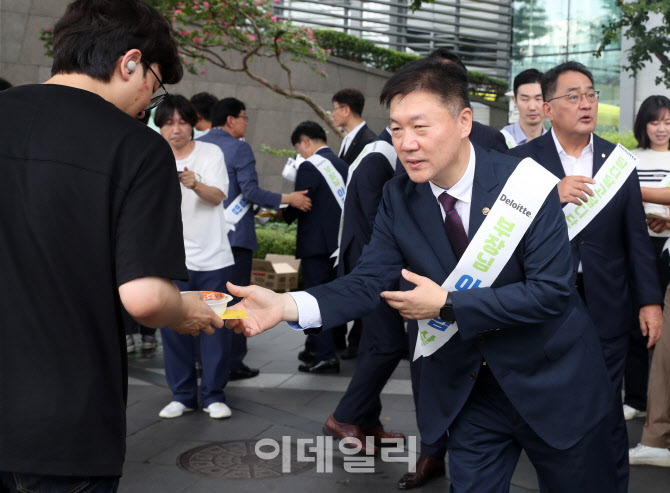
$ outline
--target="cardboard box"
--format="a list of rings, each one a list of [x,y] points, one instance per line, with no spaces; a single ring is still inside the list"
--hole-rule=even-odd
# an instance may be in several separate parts
[[[300,264],[300,260],[291,256],[274,254],[266,254],[266,259],[252,259],[251,285],[252,284],[264,287],[280,293],[297,290],[298,286],[298,272]]]

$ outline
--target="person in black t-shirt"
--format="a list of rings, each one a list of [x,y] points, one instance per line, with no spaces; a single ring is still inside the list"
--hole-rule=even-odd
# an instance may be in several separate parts
[[[140,324],[150,327],[167,326],[182,334],[212,333],[224,324],[196,293],[181,295],[171,279],[187,280],[180,214],[180,193],[173,154],[165,140],[134,118],[142,115],[162,83],[178,83],[183,73],[168,22],[141,0],[75,0],[54,28],[52,78],[44,84],[15,87],[0,93],[0,168],[4,172],[0,185],[0,270],[4,277],[0,293],[0,491],[77,491],[116,492],[125,454],[125,407],[127,395],[127,368],[122,306]]]

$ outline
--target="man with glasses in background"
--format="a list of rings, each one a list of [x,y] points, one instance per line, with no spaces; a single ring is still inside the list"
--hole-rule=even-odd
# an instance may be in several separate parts
[[[1,129],[2,133],[0,203],[3,226],[0,230],[0,267],[5,279],[0,298],[0,492],[41,491],[116,492],[125,456],[127,370],[123,309],[142,325],[153,327],[167,326],[182,334],[214,333],[224,322],[202,301],[200,293],[181,294],[171,279],[187,280],[180,214],[181,199],[174,157],[166,141],[135,118],[142,118],[153,94],[163,83],[177,84],[184,74],[168,21],[142,0],[75,0],[54,27],[52,78],[43,84],[15,87],[0,94]]]
[[[541,81],[545,116],[552,124],[552,131],[524,145],[511,149],[508,153],[520,157],[531,157],[561,179],[558,189],[561,202],[569,208],[571,203],[579,206],[573,216],[567,208],[569,232],[576,217],[590,222],[579,232],[570,236],[576,286],[598,331],[607,369],[615,390],[610,417],[614,453],[617,460],[618,493],[626,493],[628,483],[628,438],[621,402],[621,391],[630,331],[633,324],[633,316],[639,313],[641,332],[649,337],[649,348],[660,338],[662,319],[660,303],[663,299],[652,246],[648,235],[637,174],[631,171],[617,192],[612,186],[612,177],[621,171],[614,162],[604,163],[611,154],[618,152],[613,144],[600,138],[593,133],[596,127],[599,92],[595,90],[592,74],[580,63],[569,61],[546,72]],[[605,202],[606,190],[614,196],[601,210],[597,206],[599,201]],[[593,197],[588,206],[583,205]]]
[[[234,255],[234,265],[227,268],[226,278],[235,284],[248,285],[250,281],[253,252],[258,248],[255,230],[254,204],[278,211],[280,204],[287,204],[303,211],[308,211],[312,206],[306,190],[283,194],[268,191],[259,187],[254,154],[249,144],[241,139],[245,137],[248,125],[245,103],[231,96],[218,101],[211,110],[212,130],[196,140],[218,145],[223,153],[229,177],[229,192],[224,202],[226,220],[229,226],[228,238]],[[258,369],[248,367],[243,361],[247,353],[247,344],[246,337],[235,333],[232,338],[230,369],[230,380],[253,378],[259,374]]]

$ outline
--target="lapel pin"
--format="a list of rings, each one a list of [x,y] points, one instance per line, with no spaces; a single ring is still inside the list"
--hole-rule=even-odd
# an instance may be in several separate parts
[[[488,214],[490,210],[490,208],[486,207],[485,206],[482,210],[483,215],[488,215]]]
[[[605,158],[607,156],[605,155],[607,154],[603,153],[601,154],[602,158]]]

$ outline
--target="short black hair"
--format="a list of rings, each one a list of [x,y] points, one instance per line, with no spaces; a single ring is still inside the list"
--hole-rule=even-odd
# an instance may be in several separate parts
[[[651,146],[651,142],[647,132],[646,126],[649,122],[658,120],[666,111],[670,113],[670,100],[666,96],[658,95],[653,95],[644,100],[639,109],[636,118],[633,129],[634,135],[638,143],[638,148],[647,149]]]
[[[348,106],[355,115],[360,116],[362,115],[365,102],[365,98],[362,92],[356,89],[346,88],[335,93],[332,98],[332,102],[336,102]]]
[[[301,139],[304,136],[311,140],[327,142],[327,139],[325,131],[319,124],[313,121],[303,121],[294,130],[291,135],[291,144],[295,146]]]
[[[427,58],[408,63],[395,73],[386,83],[380,95],[380,103],[388,108],[393,98],[397,96],[404,96],[415,91],[426,91],[435,94],[450,109],[452,116],[456,117],[464,108],[470,108],[469,93],[467,74],[458,65],[446,64],[435,58]]]
[[[0,78],[0,91],[2,91],[10,88],[13,87],[11,83],[6,80],[2,78]]]
[[[53,33],[53,56],[52,75],[63,73],[81,73],[103,82],[109,82],[115,69],[118,59],[131,49],[139,49],[142,54],[143,68],[146,74],[145,64],[157,63],[160,69],[163,84],[177,84],[183,76],[183,68],[178,54],[177,43],[171,33],[171,28],[166,19],[142,0],[76,0],[67,7],[66,12],[55,25]]]
[[[242,111],[246,111],[246,107],[243,102],[233,97],[225,98],[217,102],[213,107],[211,113],[211,119],[212,125],[216,127],[223,126],[227,123],[227,119],[229,116],[238,117]]]
[[[205,92],[201,92],[194,95],[190,98],[190,102],[195,106],[197,112],[204,120],[211,121],[211,114],[213,106],[219,101],[213,94]]]
[[[175,109],[179,114],[187,123],[193,127],[197,124],[198,119],[196,110],[192,103],[189,100],[183,96],[178,94],[170,94],[165,98],[157,108],[154,117],[154,123],[161,129],[172,117]]]
[[[519,73],[514,79],[513,86],[514,96],[516,97],[518,93],[518,90],[521,85],[528,84],[536,83],[541,84],[542,74],[538,69],[530,68]]]
[[[588,77],[592,85],[595,83],[591,72],[581,63],[573,61],[569,61],[555,67],[544,73],[541,79],[541,85],[543,98],[545,102],[547,102],[554,97],[556,90],[558,77],[566,72],[578,72]]]
[[[444,60],[448,60],[454,63],[467,73],[467,69],[460,57],[445,47],[441,47],[434,50],[429,54],[427,58],[433,59]]]

